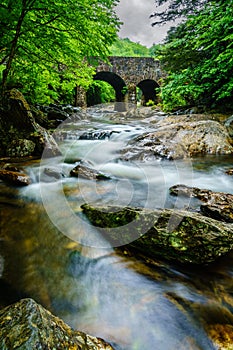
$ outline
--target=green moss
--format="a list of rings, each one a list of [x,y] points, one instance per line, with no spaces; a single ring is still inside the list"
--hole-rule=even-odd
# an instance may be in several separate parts
[[[86,204],[81,207],[92,224],[99,227],[102,233],[111,243],[120,242],[128,242],[127,249],[136,248],[146,256],[152,258],[160,257],[181,262],[190,262],[196,264],[210,263],[233,248],[233,244],[232,225],[227,224],[205,217],[200,214],[176,210],[150,210],[134,208],[111,207],[96,207]],[[111,230],[118,227],[120,230]]]

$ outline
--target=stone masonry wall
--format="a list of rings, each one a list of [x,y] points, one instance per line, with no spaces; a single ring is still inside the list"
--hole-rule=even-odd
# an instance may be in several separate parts
[[[125,81],[126,85],[133,84],[137,85],[141,81],[147,79],[155,80],[157,83],[163,77],[165,76],[161,69],[159,60],[155,60],[154,58],[150,57],[118,57],[114,56],[109,57],[110,65],[106,63],[100,63],[95,72],[108,71],[114,73],[118,75]]]

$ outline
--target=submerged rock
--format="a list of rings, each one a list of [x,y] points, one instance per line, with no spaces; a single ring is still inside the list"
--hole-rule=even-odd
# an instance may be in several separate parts
[[[192,213],[187,211],[166,209],[161,210],[157,209],[153,210],[136,208],[125,208],[114,206],[108,206],[104,207],[85,204],[81,206],[84,213],[92,224],[96,226],[103,236],[115,247],[126,247],[133,252],[136,250],[151,258],[161,257],[183,263],[204,264],[210,263],[230,251],[233,247],[233,225],[224,223],[204,216],[198,213]]]
[[[50,167],[52,168],[45,168],[44,170],[44,174],[48,176],[49,177],[51,177],[56,179],[60,179],[65,177],[65,175],[58,169],[54,167]]]
[[[159,158],[166,158],[170,160],[181,159],[198,155],[211,154],[233,154],[233,149],[227,129],[217,121],[213,120],[207,120],[207,116],[201,118],[199,115],[193,115],[191,116],[178,116],[180,117],[170,116],[165,118],[156,124],[156,130],[140,136],[131,141],[123,152],[123,159],[127,160],[134,159],[145,160],[152,157]]]
[[[197,198],[205,204],[200,204],[200,209],[203,214],[212,218],[223,221],[233,223],[233,195],[231,194],[220,192],[215,192],[210,190],[204,189],[200,189],[196,187],[191,187],[184,185],[176,185],[170,188],[170,194],[178,196],[185,196]]]
[[[0,310],[0,346],[1,350],[9,350],[16,349],[20,350],[45,349],[56,349],[97,350],[113,350],[112,346],[103,340],[72,329],[59,318],[54,316],[48,311],[31,299],[23,299],[17,303]]]
[[[23,173],[16,171],[4,170],[0,170],[0,179],[4,181],[13,185],[20,186],[25,186],[30,184],[31,182],[30,177],[27,175]]]
[[[70,175],[74,177],[79,177],[91,180],[109,180],[110,178],[110,176],[108,175],[91,168],[85,165],[81,164],[80,164],[70,171]]]

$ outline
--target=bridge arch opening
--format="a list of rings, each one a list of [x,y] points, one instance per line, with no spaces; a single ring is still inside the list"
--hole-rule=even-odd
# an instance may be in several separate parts
[[[88,107],[104,103],[113,102],[115,101],[115,91],[113,87],[108,83],[104,81],[98,80],[96,80],[92,82],[92,83],[89,87],[86,93],[86,102]]]
[[[137,87],[142,91],[141,103],[142,105],[146,105],[149,101],[152,101],[156,104],[158,101],[156,90],[158,87],[159,89],[159,85],[155,80],[149,79],[145,79],[138,83]]]
[[[117,105],[117,110],[121,111],[125,110],[125,99],[126,85],[123,79],[118,75],[112,72],[106,71],[102,71],[96,73],[93,78],[95,80],[105,81],[111,85],[115,91],[115,101],[117,102],[116,107]]]

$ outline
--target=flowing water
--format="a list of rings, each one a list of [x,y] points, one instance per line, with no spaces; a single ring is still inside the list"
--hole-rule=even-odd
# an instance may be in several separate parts
[[[20,164],[33,180],[32,184],[23,188],[15,188],[0,182],[1,233],[0,238],[0,274],[1,280],[0,305],[4,306],[23,297],[32,297],[74,328],[105,339],[117,349],[126,350],[207,350],[216,349],[209,336],[210,331],[217,325],[233,325],[233,298],[232,294],[233,254],[228,255],[210,266],[202,267],[185,267],[159,260],[155,260],[147,265],[138,259],[125,255],[117,255],[114,250],[87,221],[79,207],[84,203],[118,204],[125,206],[137,206],[146,208],[187,207],[191,204],[187,200],[175,199],[169,196],[169,187],[179,183],[223,192],[233,193],[233,179],[225,174],[225,170],[232,165],[230,157],[210,157],[181,161],[171,161],[152,159],[146,162],[122,160],[121,153],[129,140],[147,131],[156,129],[156,124],[150,120],[162,118],[160,114],[140,120],[132,117],[126,120],[114,118],[115,113],[104,113],[97,109],[93,109],[85,120],[80,120],[75,123],[66,123],[57,131],[63,156]],[[93,168],[108,174],[112,179],[99,181],[68,177],[70,171],[81,160]],[[63,175],[58,179],[47,176],[44,172],[46,168],[54,169]]]

